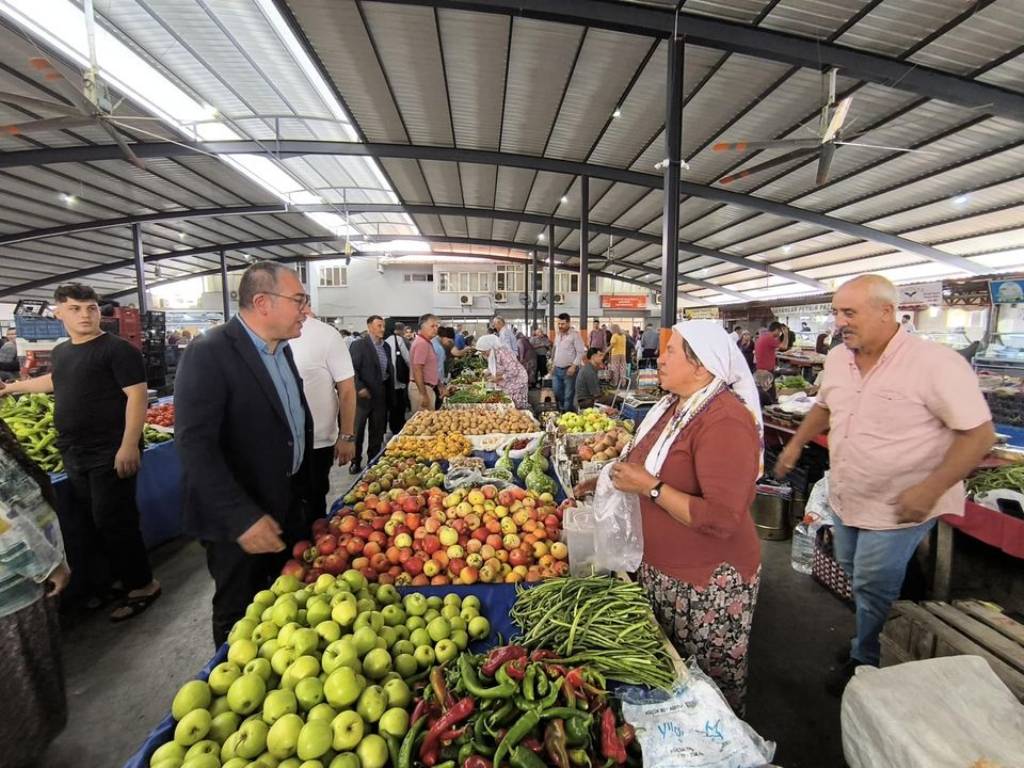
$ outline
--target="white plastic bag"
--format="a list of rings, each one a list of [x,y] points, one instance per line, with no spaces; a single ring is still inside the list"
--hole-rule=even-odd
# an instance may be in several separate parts
[[[814,484],[804,508],[804,518],[794,529],[792,538],[791,555],[791,565],[797,572],[809,575],[812,571],[814,544],[818,529],[824,525],[830,525],[833,520],[833,515],[828,499],[828,474],[827,470],[821,479]]]
[[[612,462],[603,467],[598,478],[593,502],[594,516],[595,562],[599,569],[633,572],[639,568],[643,555],[643,543],[642,522],[639,498],[634,494],[623,493],[615,489],[611,477]]]
[[[775,751],[774,743],[765,741],[747,724],[735,715],[713,681],[691,660],[688,666],[689,678],[670,693],[628,686],[620,690],[623,718],[634,727],[643,752],[644,765],[662,768],[760,768],[770,763]]]

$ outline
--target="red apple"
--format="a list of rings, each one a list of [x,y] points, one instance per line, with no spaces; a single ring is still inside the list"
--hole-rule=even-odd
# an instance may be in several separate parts
[[[335,536],[328,534],[320,536],[316,541],[316,547],[321,555],[331,555],[337,548],[337,540]]]
[[[311,527],[314,538],[322,535],[328,532],[328,522],[326,518],[319,518],[314,520]]]
[[[375,541],[369,541],[364,546],[362,552],[363,555],[369,557],[373,557],[374,555],[382,552],[381,545]]]
[[[413,556],[404,561],[404,567],[407,572],[415,576],[423,572],[424,565],[423,560],[418,557]]]
[[[351,568],[358,570],[361,570],[369,566],[369,559],[365,557],[361,556],[356,558],[351,561]]]
[[[390,566],[390,564],[385,554],[379,552],[370,556],[370,566],[375,572],[380,573],[386,572]]]
[[[367,540],[373,532],[373,528],[368,525],[362,524],[357,526],[353,533],[356,536],[364,540]]]
[[[360,573],[370,582],[376,581],[378,577],[378,573],[371,567],[368,566],[360,569]]]
[[[351,555],[359,554],[363,550],[365,543],[362,537],[354,536],[346,543],[346,551]]]
[[[370,535],[368,540],[371,542],[375,542],[383,548],[387,543],[388,538],[387,534],[383,531],[374,530]]]
[[[302,562],[297,559],[291,559],[287,561],[282,569],[282,574],[287,575],[291,575],[301,579],[303,578],[305,572],[305,568]]]
[[[460,558],[456,558],[449,561],[448,569],[453,576],[458,576],[465,566],[465,561]]]
[[[344,533],[348,533],[350,534],[354,531],[358,524],[358,520],[356,516],[352,515],[346,515],[339,524],[339,529]]]
[[[530,553],[521,547],[517,547],[511,550],[508,555],[508,560],[513,566],[524,565],[528,565],[531,561],[531,553]]]
[[[415,509],[411,510],[408,509],[408,499],[407,503],[402,506],[408,513],[405,518],[405,524],[412,530],[416,530],[422,525],[422,519],[420,514],[418,514],[419,506],[418,501],[414,502]]]
[[[372,528],[376,531],[383,531],[387,522],[389,518],[386,516],[379,515],[374,517],[371,523]]]
[[[446,574],[438,574],[430,578],[430,584],[437,586],[444,585],[448,585],[450,581]]]
[[[335,552],[325,558],[325,563],[324,568],[325,572],[335,575],[342,573],[347,568],[347,557],[340,552]]]
[[[312,543],[307,540],[302,540],[295,544],[292,549],[292,556],[297,560],[303,559],[305,551],[311,547]]]
[[[421,545],[425,552],[430,555],[439,550],[441,546],[440,541],[436,535],[430,534],[423,538]]]
[[[395,584],[395,576],[389,573],[380,573],[377,577],[377,582],[380,584]]]
[[[425,586],[429,585],[430,581],[424,574],[420,574],[412,578],[411,584],[414,586]]]
[[[481,487],[481,491],[486,499],[494,499],[498,494],[498,490],[496,486],[492,484],[486,484]]]

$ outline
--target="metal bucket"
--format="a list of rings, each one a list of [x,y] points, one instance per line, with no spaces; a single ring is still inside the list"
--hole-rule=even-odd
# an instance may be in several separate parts
[[[791,537],[790,500],[780,496],[764,494],[757,494],[751,508],[751,512],[759,538],[763,540],[778,541],[786,540]]]

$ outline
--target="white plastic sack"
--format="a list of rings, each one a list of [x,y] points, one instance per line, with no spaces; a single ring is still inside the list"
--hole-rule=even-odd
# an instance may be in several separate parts
[[[623,718],[634,727],[643,752],[644,765],[660,768],[761,768],[772,761],[776,745],[765,741],[748,725],[735,715],[714,682],[691,660],[689,664],[689,679],[669,693],[629,687],[620,690]]]
[[[981,657],[965,655],[916,661],[880,669],[862,665],[843,693],[841,715],[844,756],[850,768],[877,768],[882,765],[903,768],[972,768],[978,764],[997,768],[1021,768],[1024,764],[1024,707]]]
[[[639,568],[643,555],[643,543],[642,522],[639,498],[634,494],[621,492],[615,489],[611,477],[611,469],[615,462],[611,462],[603,467],[598,477],[593,503],[594,523],[595,563],[599,569],[606,569],[613,572],[620,571],[632,572]]]
[[[829,474],[827,470],[821,479],[814,484],[804,507],[805,516],[804,520],[819,527],[824,524],[832,524],[834,515],[829,502]],[[811,519],[807,521],[809,515]]]

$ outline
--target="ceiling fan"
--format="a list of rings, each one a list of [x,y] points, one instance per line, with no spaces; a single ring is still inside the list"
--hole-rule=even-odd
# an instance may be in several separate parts
[[[809,139],[789,139],[758,141],[723,142],[712,145],[712,150],[716,152],[734,151],[739,152],[748,152],[764,150],[787,149],[791,151],[758,164],[721,177],[718,181],[725,185],[802,157],[818,156],[816,185],[822,185],[828,181],[833,158],[839,146],[850,146],[894,152],[917,152],[932,154],[924,150],[886,146],[843,140],[843,128],[854,98],[848,95],[836,104],[836,81],[837,69],[831,68],[822,74],[822,104],[817,136]]]
[[[126,160],[144,171],[145,165],[118,131],[116,127],[134,128],[129,121],[159,121],[161,118],[113,114],[124,99],[112,104],[108,89],[99,74],[95,44],[95,22],[91,0],[85,0],[85,14],[90,66],[82,72],[82,91],[78,90],[47,58],[39,57],[29,58],[29,64],[43,80],[54,85],[72,104],[37,98],[6,92],[0,92],[0,101],[36,111],[58,115],[12,124],[0,125],[0,133],[18,135],[91,126],[99,126],[107,132],[120,149]]]

